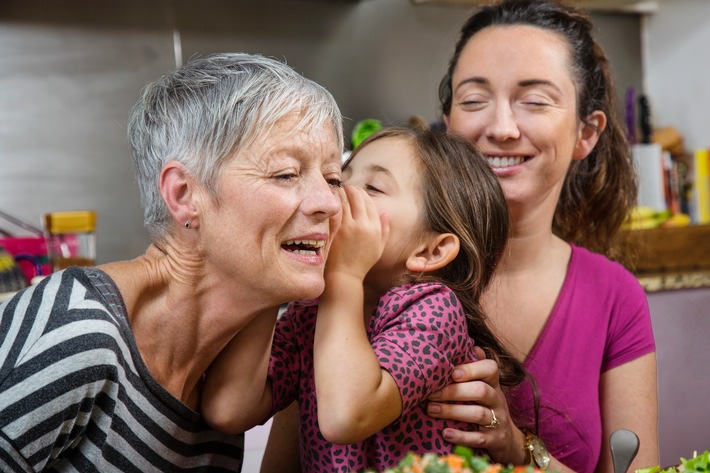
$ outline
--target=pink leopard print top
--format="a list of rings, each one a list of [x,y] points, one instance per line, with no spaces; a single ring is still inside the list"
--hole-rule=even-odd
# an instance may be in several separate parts
[[[451,371],[455,365],[475,360],[473,340],[468,336],[466,319],[459,301],[450,289],[440,284],[426,283],[392,288],[381,298],[369,324],[368,337],[382,367],[392,375],[399,387],[404,411],[399,419],[368,439],[351,445],[336,445],[325,440],[318,429],[313,364],[313,342],[318,300],[303,301],[290,304],[287,311],[278,321],[275,334],[269,373],[273,387],[273,412],[286,408],[294,400],[299,401],[301,420],[301,461],[303,471],[316,473],[361,471],[367,468],[373,468],[379,471],[395,465],[409,450],[419,453],[431,452],[442,454],[451,452],[453,446],[442,439],[441,432],[447,426],[468,430],[474,428],[468,424],[431,418],[426,413],[426,399],[433,392],[449,384]],[[338,383],[338,376],[347,376],[347,373],[334,373],[332,382]]]

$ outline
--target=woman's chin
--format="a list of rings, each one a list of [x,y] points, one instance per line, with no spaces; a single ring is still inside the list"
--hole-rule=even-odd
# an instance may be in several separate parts
[[[323,277],[319,278],[312,277],[314,278],[305,277],[298,281],[296,286],[292,287],[292,291],[289,292],[293,295],[289,301],[296,300],[314,299],[320,296],[324,290],[325,284]]]

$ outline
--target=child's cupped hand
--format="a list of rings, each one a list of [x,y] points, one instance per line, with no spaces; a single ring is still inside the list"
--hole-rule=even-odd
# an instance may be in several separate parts
[[[344,185],[339,191],[342,204],[342,220],[327,257],[326,270],[326,276],[344,275],[356,278],[363,279],[368,272],[380,258],[385,247],[389,234],[389,222],[386,214],[380,215],[373,200],[364,189],[349,185]]]

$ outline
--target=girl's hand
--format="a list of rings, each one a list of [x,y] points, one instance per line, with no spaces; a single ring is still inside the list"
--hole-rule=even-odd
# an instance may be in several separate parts
[[[389,234],[389,225],[386,215],[380,216],[372,199],[363,189],[345,184],[339,191],[342,203],[342,220],[328,254],[326,266],[326,277],[343,274],[362,280],[376,262],[380,259]]]
[[[476,352],[479,361],[457,366],[452,374],[453,383],[429,397],[428,413],[433,417],[456,420],[478,425],[478,429],[469,432],[448,428],[443,431],[443,438],[453,444],[467,446],[471,448],[487,450],[492,459],[499,463],[521,465],[527,463],[524,447],[525,435],[515,426],[510,417],[507,402],[499,384],[499,373],[496,361],[485,359],[484,351],[477,347]],[[488,427],[493,421],[492,409],[498,422],[495,428]],[[477,404],[450,404],[445,401],[464,402],[473,402]]]

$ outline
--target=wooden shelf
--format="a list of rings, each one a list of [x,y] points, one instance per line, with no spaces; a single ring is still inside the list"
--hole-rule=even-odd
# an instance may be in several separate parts
[[[634,230],[629,232],[631,249],[639,256],[634,273],[654,273],[687,271],[710,270],[710,225],[693,225],[685,227],[661,228],[642,230]]]
[[[649,292],[661,290],[706,287],[710,287],[710,225],[692,225],[687,227],[661,228],[628,231],[628,238],[629,251],[633,251],[638,257],[633,271],[644,287]]]

